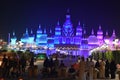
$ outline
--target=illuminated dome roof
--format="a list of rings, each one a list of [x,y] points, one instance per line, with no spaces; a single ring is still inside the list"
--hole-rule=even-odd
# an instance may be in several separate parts
[[[92,29],[92,33],[88,38],[88,44],[98,44],[98,40],[96,36],[94,35],[94,31]]]

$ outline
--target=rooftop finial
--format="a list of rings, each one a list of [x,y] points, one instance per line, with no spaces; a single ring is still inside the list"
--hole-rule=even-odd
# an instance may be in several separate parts
[[[57,25],[59,25],[59,21],[58,19]]]
[[[99,25],[99,30],[101,30],[101,25]]]
[[[26,34],[28,34],[28,28],[26,28]]]
[[[106,31],[106,37],[108,35],[108,31]]]
[[[86,30],[84,30],[84,34],[86,34]]]
[[[44,29],[44,34],[46,34],[46,29]]]
[[[94,35],[94,31],[93,28],[91,34]]]
[[[13,30],[13,36],[15,36],[15,32]]]
[[[80,21],[79,20],[78,25],[80,25]]]
[[[40,30],[41,26],[39,23],[39,28]]]
[[[68,7],[67,11],[68,15],[70,13],[70,9]]]
[[[113,30],[113,36],[115,36],[115,30]]]
[[[32,28],[31,30],[31,34],[33,34]]]
[[[50,33],[52,33],[52,30],[50,28]]]

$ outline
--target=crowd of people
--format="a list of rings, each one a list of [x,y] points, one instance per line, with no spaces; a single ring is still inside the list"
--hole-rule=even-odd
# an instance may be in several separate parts
[[[43,69],[42,67],[41,72],[42,78],[69,78],[73,80],[75,79],[76,80],[85,80],[102,79],[115,79],[116,77],[116,71],[119,70],[117,73],[119,74],[119,80],[120,78],[120,66],[119,64],[117,65],[114,60],[109,61],[109,60],[102,59],[94,60],[91,58],[85,58],[83,57],[77,58],[77,61],[73,63],[72,64],[70,60],[68,60],[68,63],[70,63],[70,66],[67,65],[67,62],[64,61],[64,59],[58,59],[58,57],[52,58],[52,57],[50,58],[46,57],[43,63]],[[9,77],[7,78],[12,77],[18,77],[24,74],[25,73],[26,65],[27,67],[27,62],[24,56],[18,58],[15,56],[12,57],[12,58],[9,56],[3,55],[2,63],[0,69],[0,77],[5,77],[3,78]],[[32,57],[29,62],[29,66],[34,66],[34,58]]]
[[[43,78],[48,77],[68,77],[72,79],[73,77],[73,80],[75,79],[80,80],[86,80],[101,79],[114,79],[116,78],[116,74],[117,68],[116,64],[114,60],[108,61],[110,60],[99,59],[101,60],[96,60],[96,61],[91,58],[89,58],[85,59],[84,57],[78,58],[77,62],[75,62],[72,64],[71,65],[69,68],[63,60],[58,60],[57,56],[55,60],[54,61],[51,57],[49,60],[46,56],[46,59],[45,59],[43,64],[44,68],[42,69],[42,73],[43,77],[42,75]]]
[[[27,64],[27,60],[26,60],[25,56],[20,57],[18,56],[6,56],[4,53],[2,61],[0,68],[0,77],[5,78],[17,78],[23,75],[24,75]],[[34,62],[32,58],[31,58],[29,66],[30,64],[30,66],[34,65]]]

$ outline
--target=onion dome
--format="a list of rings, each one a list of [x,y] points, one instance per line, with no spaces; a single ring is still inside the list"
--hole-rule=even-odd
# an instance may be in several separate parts
[[[96,36],[94,35],[94,31],[92,30],[91,34],[88,38],[88,44],[98,44],[98,40]]]

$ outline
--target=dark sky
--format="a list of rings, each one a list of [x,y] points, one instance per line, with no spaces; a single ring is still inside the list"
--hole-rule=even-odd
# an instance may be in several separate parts
[[[98,25],[101,25],[104,32],[104,34],[107,29],[110,33],[109,33],[111,36],[112,29],[115,29],[118,37],[120,34],[120,2],[113,2],[102,0],[62,0],[7,0],[1,0],[0,3],[0,38],[4,38],[7,39],[8,32],[9,33],[13,33],[11,32],[15,31],[17,36],[21,37],[24,32],[25,32],[25,28],[33,29],[35,31],[38,27],[39,24],[41,24],[42,28],[47,27],[47,29],[52,28],[52,29],[55,27],[58,20],[60,21],[60,25],[62,26],[65,20],[65,18],[66,12],[68,8],[70,9],[71,19],[74,27],[76,27],[79,20],[80,22],[81,20],[81,24],[85,24],[87,32],[87,34],[90,34],[92,28],[95,29],[95,33],[98,28]]]

